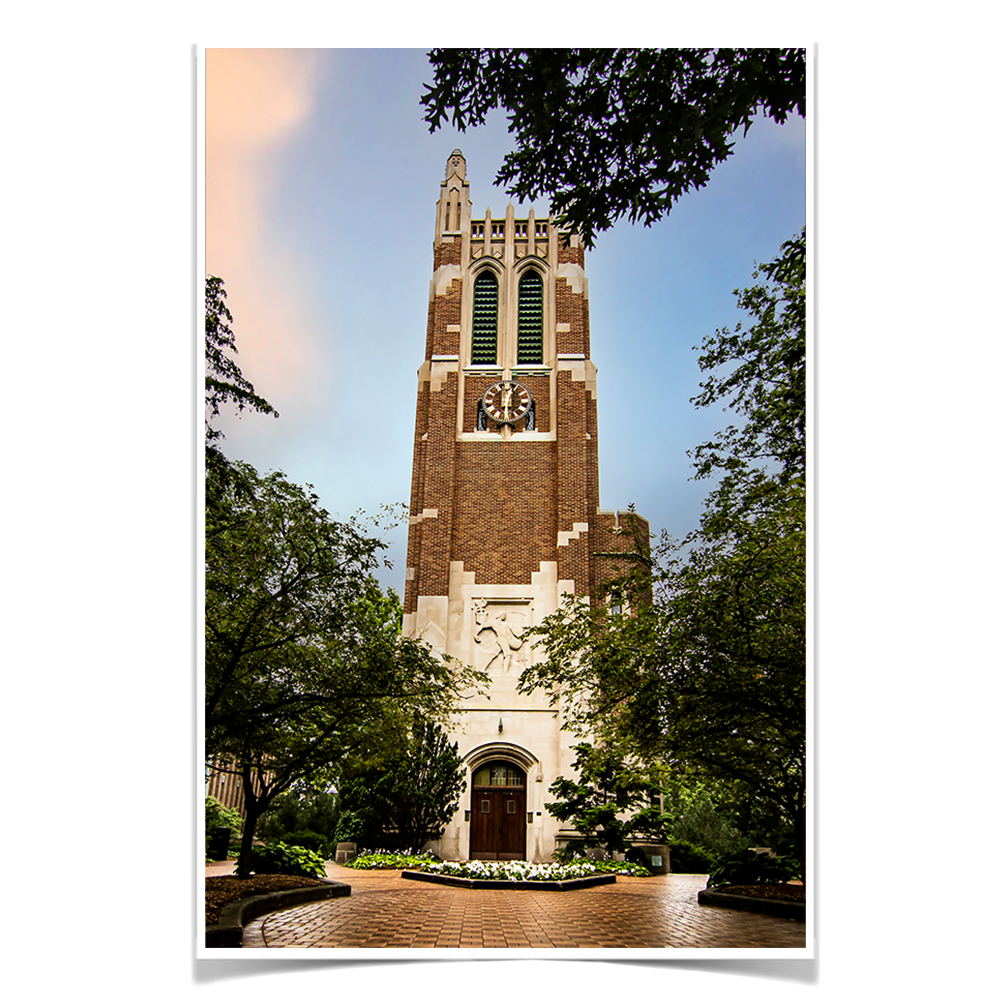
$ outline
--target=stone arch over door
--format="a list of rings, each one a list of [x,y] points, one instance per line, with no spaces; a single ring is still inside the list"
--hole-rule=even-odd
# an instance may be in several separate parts
[[[527,836],[527,792],[528,772],[538,760],[522,748],[507,744],[494,744],[474,750],[465,758],[470,770],[471,810],[469,860],[525,860]]]

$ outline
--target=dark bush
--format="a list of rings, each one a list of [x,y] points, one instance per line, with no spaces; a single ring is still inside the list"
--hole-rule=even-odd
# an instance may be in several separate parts
[[[238,843],[243,821],[238,811],[224,806],[212,796],[207,796],[205,804],[205,822],[206,858],[210,853],[209,849],[215,830],[222,827],[230,828],[230,845]]]
[[[764,883],[783,883],[802,876],[801,867],[796,859],[787,857],[775,857],[768,854],[746,850],[720,856],[717,864],[710,872],[708,886],[731,885],[746,885]]]
[[[287,846],[294,846],[307,848],[317,853],[322,857],[329,857],[331,853],[328,840],[320,834],[309,830],[304,830],[291,833],[287,833],[281,838],[281,842]]]
[[[335,844],[336,812],[336,797],[329,793],[316,793],[305,795],[288,792],[276,798],[272,807],[261,818],[258,828],[259,836],[268,843],[284,842],[289,844],[301,844],[297,837],[301,834],[318,834],[329,847]],[[314,844],[302,841],[301,845],[319,850]]]
[[[672,873],[685,874],[706,874],[712,871],[717,863],[717,856],[712,852],[691,842],[680,840],[670,840],[670,869]]]

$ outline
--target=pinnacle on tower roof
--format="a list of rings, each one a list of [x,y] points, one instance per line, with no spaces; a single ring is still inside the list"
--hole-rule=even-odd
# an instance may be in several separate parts
[[[466,174],[466,163],[464,155],[460,149],[456,148],[450,155],[446,167],[446,179],[456,174],[464,181]]]

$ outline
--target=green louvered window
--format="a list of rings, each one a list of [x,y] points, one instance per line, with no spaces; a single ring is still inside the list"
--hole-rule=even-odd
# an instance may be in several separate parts
[[[541,364],[543,359],[543,288],[541,276],[533,270],[529,270],[521,277],[518,288],[518,319],[517,364]]]
[[[498,282],[496,277],[490,270],[482,271],[475,281],[474,290],[471,359],[471,364],[495,364],[497,359]]]

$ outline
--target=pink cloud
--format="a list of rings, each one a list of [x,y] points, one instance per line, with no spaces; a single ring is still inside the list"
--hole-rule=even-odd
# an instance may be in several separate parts
[[[285,146],[308,120],[314,106],[319,73],[319,54],[307,50],[211,49],[206,50],[206,272],[224,278],[243,370],[260,392],[281,410],[283,399],[302,392],[311,369],[309,360],[313,338],[307,314],[307,290],[303,288],[294,256],[268,236],[267,202]]]

